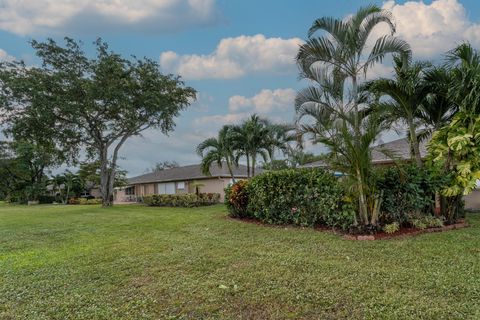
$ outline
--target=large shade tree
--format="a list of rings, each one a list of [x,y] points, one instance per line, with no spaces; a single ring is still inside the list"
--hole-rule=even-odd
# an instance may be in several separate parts
[[[50,39],[45,42],[32,41],[31,44],[42,63],[39,67],[26,66],[22,61],[4,64],[0,71],[0,79],[2,83],[1,95],[3,102],[3,108],[16,117],[43,115],[48,121],[49,126],[58,133],[57,142],[63,149],[76,152],[84,147],[89,157],[100,162],[100,187],[104,206],[112,206],[115,175],[120,149],[130,137],[139,135],[147,129],[156,129],[166,134],[174,129],[175,124],[174,120],[190,103],[196,96],[195,90],[186,86],[177,76],[161,74],[158,62],[146,58],[140,59],[127,59],[116,53],[109,50],[107,44],[99,39],[95,42],[96,54],[92,59],[84,52],[81,45],[72,39],[66,38],[64,47]]]

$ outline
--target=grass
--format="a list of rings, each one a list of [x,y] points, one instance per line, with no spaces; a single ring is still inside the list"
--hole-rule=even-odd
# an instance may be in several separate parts
[[[190,209],[152,208],[133,205],[104,209],[94,206],[41,206],[31,207],[2,205],[0,209],[0,319],[289,319],[335,319],[339,318],[376,319],[480,319],[480,215],[473,214],[468,217],[470,228],[403,239],[368,242],[346,241],[333,234],[308,230],[265,227],[226,219],[224,206]]]

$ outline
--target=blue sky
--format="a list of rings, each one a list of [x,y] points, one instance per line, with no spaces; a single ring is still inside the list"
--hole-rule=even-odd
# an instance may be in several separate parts
[[[358,7],[373,2],[358,0],[264,0],[260,1],[242,0],[105,0],[101,1],[85,0],[80,4],[65,0],[0,0],[0,59],[23,59],[30,64],[38,63],[27,42],[31,39],[41,40],[50,37],[59,40],[65,35],[84,41],[88,46],[98,35],[108,42],[113,50],[126,55],[146,56],[160,61],[163,71],[178,73],[199,92],[199,100],[178,118],[176,131],[166,137],[155,131],[146,132],[144,136],[131,139],[122,150],[121,166],[133,175],[142,173],[158,161],[175,160],[183,165],[200,162],[194,151],[196,145],[204,139],[214,135],[219,127],[225,123],[235,123],[255,112],[279,122],[293,121],[293,100],[296,91],[304,85],[298,79],[294,58],[298,46],[306,37],[307,30],[315,18],[326,16],[344,17],[356,11]],[[437,61],[442,53],[467,39],[476,47],[480,47],[480,0],[389,1],[372,1],[392,12],[396,20],[398,35],[410,43],[417,59]],[[391,68],[388,61],[383,65],[377,66],[369,76],[390,76]],[[385,135],[384,139],[389,141],[394,135]],[[381,26],[376,32],[382,33]]]

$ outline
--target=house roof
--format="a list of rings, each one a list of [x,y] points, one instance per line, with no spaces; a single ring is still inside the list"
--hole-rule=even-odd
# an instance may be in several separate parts
[[[391,163],[397,160],[411,160],[410,149],[410,143],[407,138],[403,138],[382,144],[372,147],[372,164],[378,164]],[[326,162],[322,160],[318,160],[301,166],[301,168],[305,168],[322,167],[324,168],[328,166]],[[425,158],[427,154],[427,149],[426,147],[429,139],[425,139],[420,142],[419,146],[421,157]],[[382,150],[387,150],[388,154],[383,153]]]
[[[195,165],[191,165],[158,171],[131,178],[128,179],[128,184],[134,184],[158,182],[179,181],[185,180],[206,179],[210,178],[231,177],[227,166],[224,162],[221,168],[216,164],[212,164],[210,168],[211,176],[203,175],[200,164]],[[233,173],[235,177],[242,178],[247,178],[247,167],[243,165],[239,165],[238,167],[233,166]],[[256,168],[256,173],[261,173],[261,169]]]

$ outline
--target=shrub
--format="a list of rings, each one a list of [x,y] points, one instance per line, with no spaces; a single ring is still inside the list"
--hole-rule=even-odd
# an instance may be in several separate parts
[[[94,199],[80,198],[71,198],[68,200],[68,204],[73,205],[97,205],[102,204],[102,199],[98,199],[92,198]]]
[[[394,222],[390,224],[386,224],[383,228],[384,231],[388,234],[392,234],[400,230],[400,226],[398,222]]]
[[[42,196],[38,196],[38,200],[40,204],[52,204],[53,202],[57,202],[57,197],[48,195],[40,195]]]
[[[312,226],[320,224],[346,229],[353,223],[353,208],[344,202],[344,192],[337,179],[333,175],[321,169],[314,169],[290,169],[265,173],[253,178],[247,186],[248,200],[247,211],[256,218],[266,223],[275,224],[292,224],[302,226]]]
[[[234,217],[243,218],[250,217],[248,213],[248,180],[241,180],[230,186],[225,189],[225,203],[229,212],[230,216]]]
[[[376,187],[379,191],[383,191],[381,207],[381,220],[385,223],[398,222],[401,224],[408,222],[410,216],[415,213],[421,213],[430,215],[433,209],[435,194],[441,190],[449,178],[444,175],[439,174],[436,170],[428,168],[420,168],[414,165],[406,165],[404,166],[384,168],[377,171],[376,178]]]
[[[218,203],[220,200],[220,194],[216,193],[202,193],[197,195],[192,193],[188,193],[186,194],[164,195],[149,195],[143,197],[143,202],[149,206],[157,206],[180,207],[193,207],[211,205]]]

